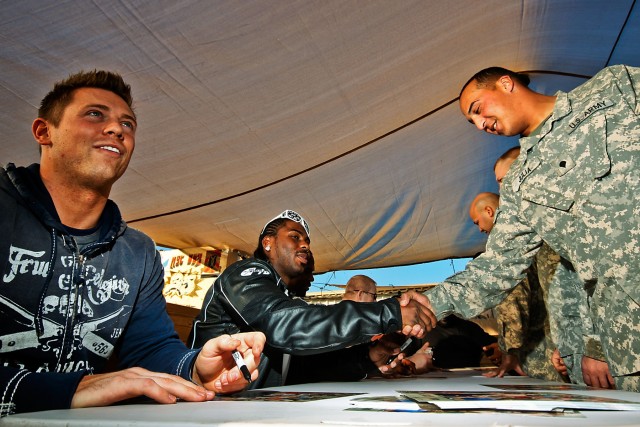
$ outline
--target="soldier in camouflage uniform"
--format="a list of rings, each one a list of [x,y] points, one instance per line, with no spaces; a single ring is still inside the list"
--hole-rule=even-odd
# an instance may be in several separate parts
[[[544,291],[538,278],[538,270],[535,263],[527,271],[527,277],[510,292],[506,299],[495,307],[497,321],[499,328],[499,341],[500,350],[504,353],[501,366],[486,375],[490,377],[503,375],[512,370],[522,375],[554,381],[563,381],[563,377],[555,368],[551,362],[551,357],[556,346],[552,340],[551,335]],[[493,228],[495,216],[499,203],[499,194],[485,192],[477,195],[471,204],[469,211],[470,217],[480,231],[489,234]]]
[[[461,91],[460,106],[465,117],[479,128],[493,134],[509,136],[520,134],[522,152],[503,181],[501,201],[494,228],[488,240],[486,252],[468,264],[467,268],[426,293],[438,318],[454,312],[471,317],[500,302],[508,291],[518,284],[544,241],[558,254],[571,262],[585,285],[592,318],[617,389],[640,391],[640,257],[640,69],[621,65],[606,68],[584,84],[568,93],[559,91],[555,96],[547,96],[530,90],[518,74],[506,70],[491,82],[482,83],[482,72],[475,75]]]
[[[589,316],[584,286],[570,262],[562,258],[545,243],[536,255],[534,264],[537,269],[536,279],[540,285],[547,310],[548,320],[546,338],[550,334],[551,340],[556,346],[570,379],[573,383],[591,385],[598,387],[608,387],[610,375],[605,357]],[[495,177],[500,187],[512,164],[520,154],[520,147],[516,146],[506,151],[496,162],[494,166]]]

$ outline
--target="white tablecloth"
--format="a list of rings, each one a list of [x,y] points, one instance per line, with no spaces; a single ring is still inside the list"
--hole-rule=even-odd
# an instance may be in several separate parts
[[[50,411],[13,415],[0,420],[0,426],[162,426],[272,426],[276,425],[297,426],[319,425],[328,426],[462,426],[466,427],[485,426],[610,426],[640,426],[640,412],[612,411],[580,411],[579,417],[550,417],[496,412],[484,413],[427,413],[352,411],[345,410],[353,406],[350,401],[354,396],[306,402],[218,401],[199,403],[182,402],[172,405],[163,405],[152,403],[118,405],[113,407]],[[412,378],[382,379],[369,379],[358,382],[344,383],[317,383],[276,388],[271,390],[286,391],[363,393],[371,395],[397,395],[397,390],[417,390],[497,391],[486,385],[515,384],[555,384],[523,377],[483,378],[477,370],[472,372],[434,373]],[[640,393],[605,390],[583,390],[570,392],[640,402]]]

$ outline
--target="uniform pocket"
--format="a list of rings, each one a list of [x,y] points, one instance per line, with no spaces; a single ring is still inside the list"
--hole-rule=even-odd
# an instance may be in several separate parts
[[[566,212],[573,206],[574,200],[567,198],[561,193],[553,191],[549,189],[531,188],[525,188],[522,193],[522,198],[532,203]]]

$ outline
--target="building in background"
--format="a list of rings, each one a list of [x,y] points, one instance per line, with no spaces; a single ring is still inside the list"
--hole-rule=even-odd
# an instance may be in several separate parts
[[[174,322],[174,326],[180,337],[185,343],[189,334],[193,320],[200,310],[207,291],[224,268],[242,258],[242,254],[236,251],[222,250],[210,247],[198,247],[183,249],[159,249],[164,271],[164,283],[163,294],[167,303],[167,311]]]
[[[341,301],[346,285],[340,284],[330,284],[338,290],[332,290],[316,292],[308,292],[304,299],[312,304],[320,304],[329,305],[337,303]],[[432,283],[430,284],[423,284],[399,286],[377,286],[377,300],[379,300],[395,296],[402,292],[413,290],[419,292],[423,292],[437,285]],[[498,326],[492,310],[488,310],[473,318],[469,319],[481,326],[489,335],[497,336],[498,333],[497,328]]]

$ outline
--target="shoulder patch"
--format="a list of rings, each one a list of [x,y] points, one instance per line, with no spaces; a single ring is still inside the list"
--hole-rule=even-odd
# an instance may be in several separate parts
[[[594,113],[605,108],[612,107],[615,103],[608,99],[602,99],[595,102],[591,105],[583,110],[579,112],[572,117],[569,122],[570,133],[574,131],[582,122],[588,118]]]

